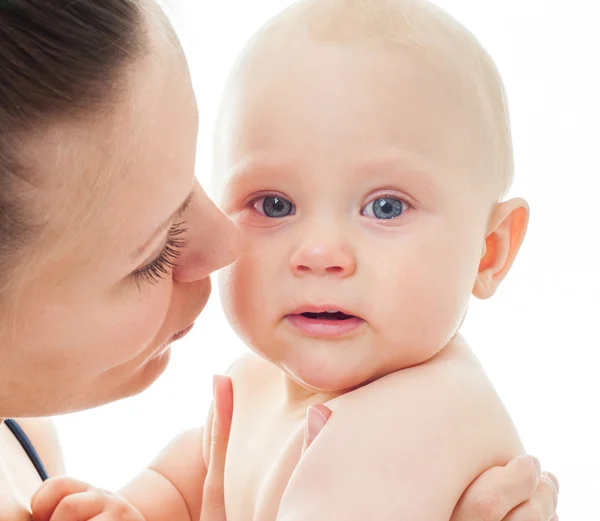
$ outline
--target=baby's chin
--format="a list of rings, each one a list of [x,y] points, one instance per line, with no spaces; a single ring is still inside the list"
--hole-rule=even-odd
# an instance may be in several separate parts
[[[312,361],[304,360],[301,364],[287,363],[279,367],[298,385],[309,391],[325,394],[340,395],[361,387],[388,373],[368,364],[354,364],[342,361],[335,363],[323,364]]]
[[[389,374],[421,364],[430,359],[438,350],[433,349],[420,352],[412,352],[405,357],[395,357],[391,359],[379,359],[374,352],[365,357],[366,353],[356,353],[354,358],[347,352],[344,357],[339,355],[326,357],[320,356],[306,357],[295,360],[291,358],[284,361],[274,361],[297,385],[314,392],[339,395],[357,389]]]

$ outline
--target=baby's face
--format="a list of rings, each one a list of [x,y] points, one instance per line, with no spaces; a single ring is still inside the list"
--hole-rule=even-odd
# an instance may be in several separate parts
[[[425,67],[417,67],[415,56],[368,49],[327,46],[304,42],[295,48],[265,56],[263,64],[251,64],[250,72],[237,83],[224,114],[218,163],[221,205],[243,231],[246,253],[222,274],[221,291],[226,314],[239,335],[254,350],[279,366],[298,382],[315,390],[336,391],[348,389],[387,373],[426,361],[443,348],[457,331],[464,316],[478,270],[493,199],[486,187],[485,159],[479,152],[479,134],[464,102],[444,77]]]

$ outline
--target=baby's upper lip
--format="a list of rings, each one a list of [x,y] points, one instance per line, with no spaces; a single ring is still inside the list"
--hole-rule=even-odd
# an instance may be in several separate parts
[[[302,305],[296,308],[287,315],[299,315],[305,313],[317,313],[336,312],[340,312],[344,314],[349,316],[353,316],[359,318],[354,312],[345,307],[334,304],[324,304],[314,305],[310,304]]]

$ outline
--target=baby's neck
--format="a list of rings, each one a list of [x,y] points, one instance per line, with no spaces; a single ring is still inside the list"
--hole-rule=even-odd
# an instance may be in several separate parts
[[[287,374],[283,373],[284,384],[285,392],[286,406],[295,409],[299,408],[304,410],[312,405],[325,403],[345,393],[343,392],[326,392],[311,389],[300,384],[288,376]]]

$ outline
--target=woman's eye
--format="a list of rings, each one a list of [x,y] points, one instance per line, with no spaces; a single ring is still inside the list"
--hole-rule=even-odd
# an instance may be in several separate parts
[[[409,206],[398,198],[392,197],[381,197],[376,199],[363,208],[362,214],[368,217],[387,220],[396,218],[403,214]]]
[[[176,262],[186,245],[186,239],[183,237],[187,230],[184,226],[185,222],[175,224],[170,228],[165,246],[157,258],[148,264],[140,268],[133,273],[133,278],[140,290],[143,282],[153,285],[168,277],[176,266]]]
[[[292,203],[288,200],[279,196],[265,196],[253,202],[253,207],[260,213],[271,218],[280,218],[295,214],[295,209]]]

